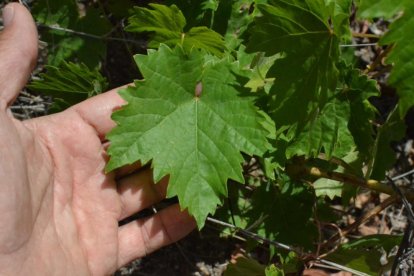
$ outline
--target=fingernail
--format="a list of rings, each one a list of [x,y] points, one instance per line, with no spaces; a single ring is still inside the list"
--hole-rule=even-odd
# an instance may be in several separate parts
[[[3,24],[4,26],[8,26],[12,21],[14,16],[14,8],[11,6],[6,6],[3,10],[2,17],[3,15]]]

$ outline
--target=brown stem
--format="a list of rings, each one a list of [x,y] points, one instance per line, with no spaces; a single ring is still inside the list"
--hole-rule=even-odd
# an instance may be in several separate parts
[[[389,45],[388,47],[379,54],[373,62],[372,64],[368,65],[366,71],[365,69],[364,73],[367,74],[374,71],[378,66],[382,64],[382,60],[384,59],[393,48],[393,45]]]
[[[297,157],[287,164],[285,169],[287,174],[293,179],[305,181],[313,180],[316,178],[324,178],[352,185],[358,188],[364,188],[381,193],[384,193],[392,196],[397,195],[394,189],[390,186],[379,181],[371,179],[365,179],[361,177],[351,174],[332,171],[325,171],[318,167],[306,165],[306,159]],[[414,192],[409,190],[404,190],[403,193],[410,201],[414,201]]]
[[[362,33],[352,32],[352,36],[356,38],[365,38],[380,39],[381,37],[380,35],[370,34]]]
[[[308,175],[319,178],[325,178],[342,182],[347,183],[353,185],[357,187],[361,187],[391,195],[395,194],[394,190],[389,186],[382,183],[376,180],[366,180],[360,177],[353,175],[337,172],[326,172],[316,167],[307,168]]]

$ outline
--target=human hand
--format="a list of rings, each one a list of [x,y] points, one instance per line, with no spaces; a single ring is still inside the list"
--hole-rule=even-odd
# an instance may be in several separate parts
[[[108,174],[103,171],[107,160],[105,134],[115,126],[110,117],[112,111],[125,103],[114,90],[90,99],[58,114],[21,122],[13,118],[8,108],[27,80],[37,56],[37,31],[30,14],[23,6],[13,3],[6,7],[3,15],[5,27],[0,37],[0,212],[2,219],[0,226],[0,275],[108,275],[121,266],[185,236],[195,227],[194,221],[176,205],[168,207],[151,217],[118,227],[119,221],[159,201],[165,196],[166,182],[155,185],[151,182],[152,176],[149,170],[131,174],[132,167]]]

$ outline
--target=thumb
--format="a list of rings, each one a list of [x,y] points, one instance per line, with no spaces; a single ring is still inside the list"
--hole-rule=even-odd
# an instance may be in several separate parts
[[[12,103],[26,83],[35,64],[37,58],[38,46],[38,39],[36,26],[30,13],[25,7],[17,3],[10,3],[3,10],[3,20],[4,28],[0,35],[0,109],[3,109]]]

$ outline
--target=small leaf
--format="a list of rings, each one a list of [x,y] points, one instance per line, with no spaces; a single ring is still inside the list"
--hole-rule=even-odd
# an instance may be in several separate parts
[[[315,195],[319,197],[322,196],[326,196],[331,199],[333,199],[336,197],[341,197],[343,188],[343,183],[328,179],[323,178],[319,179],[313,183],[313,186],[315,190]]]
[[[312,184],[315,190],[315,195],[318,197],[322,196],[326,196],[332,200],[336,197],[341,197],[343,193],[344,184],[340,182],[324,178],[320,178]],[[342,160],[347,164],[351,164],[357,161],[358,157],[359,157],[358,152],[350,151],[347,156],[343,157]],[[346,173],[346,168],[340,166],[334,170],[337,172]],[[352,171],[348,173],[353,173]]]
[[[268,147],[266,139],[267,133],[261,125],[262,118],[257,112],[250,98],[238,96],[236,77],[232,73],[230,63],[209,57],[209,63],[204,62],[204,52],[194,50],[187,54],[179,47],[173,50],[162,44],[158,51],[150,51],[147,56],[136,56],[136,61],[145,80],[136,82],[136,86],[121,90],[120,94],[129,103],[122,110],[114,113],[113,118],[118,125],[107,137],[112,142],[108,152],[111,157],[107,167],[108,171],[139,160],[143,163],[151,161],[154,168],[154,178],[156,182],[166,175],[170,175],[167,197],[178,196],[182,208],[188,208],[189,212],[195,217],[200,228],[204,225],[204,221],[209,213],[214,213],[216,206],[221,203],[221,196],[227,195],[226,181],[230,178],[239,182],[244,182],[241,165],[243,161],[240,151],[250,155],[262,156]],[[201,96],[197,97],[195,92],[200,82],[202,86]]]
[[[285,275],[284,271],[277,267],[273,264],[271,265],[267,267],[266,266],[265,272],[265,276],[283,276]]]
[[[202,9],[205,10],[209,9],[215,11],[216,11],[219,5],[219,1],[217,0],[204,0],[202,3]]]

